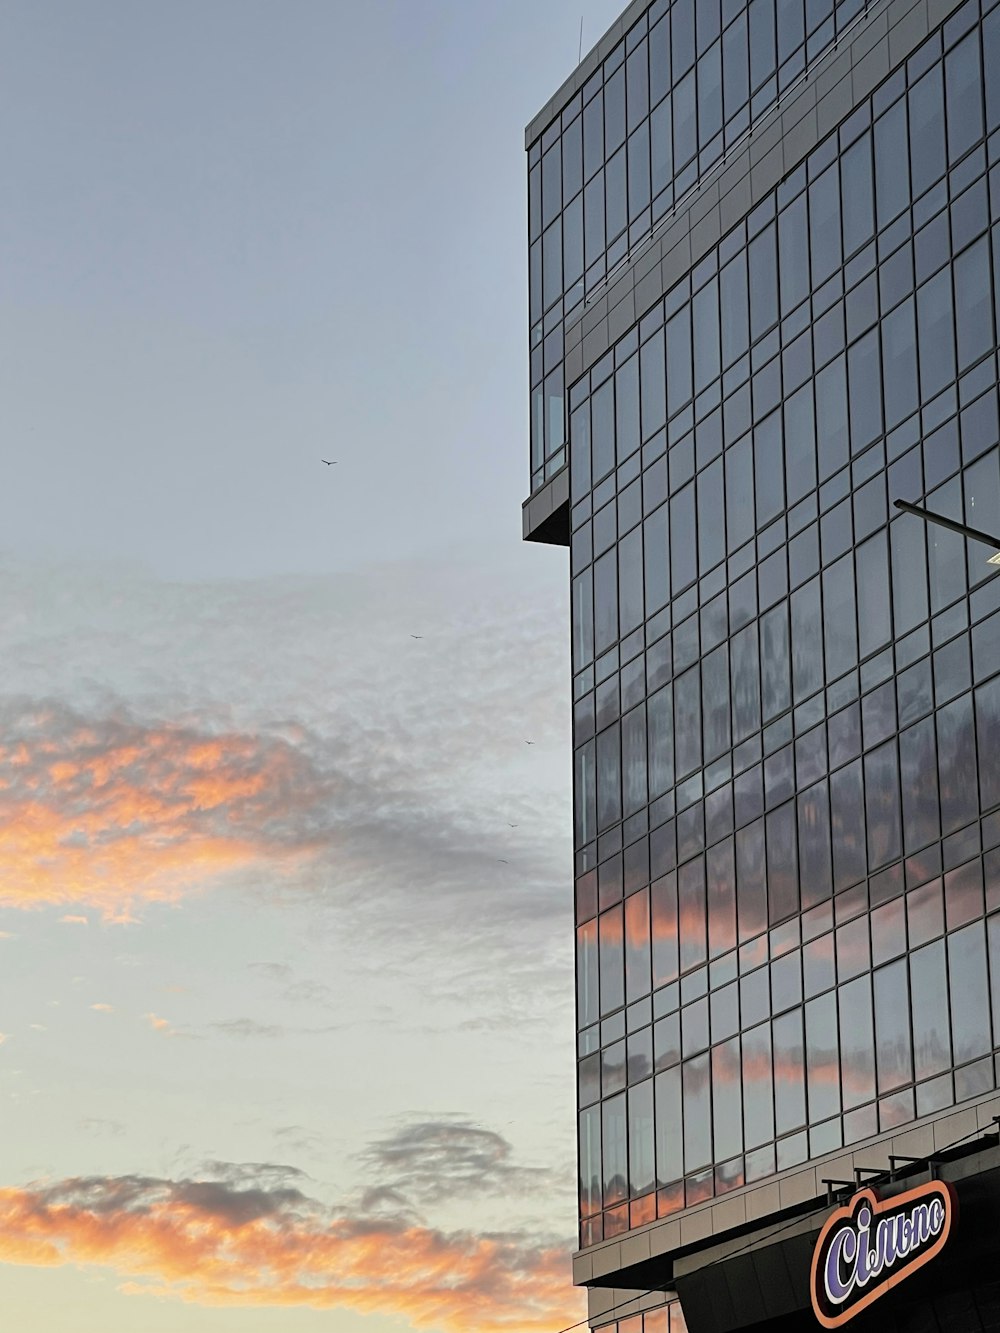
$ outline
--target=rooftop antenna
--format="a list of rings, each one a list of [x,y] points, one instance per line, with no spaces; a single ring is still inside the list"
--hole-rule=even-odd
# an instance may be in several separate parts
[[[584,16],[581,14],[579,35],[578,54],[578,66],[582,60],[582,48],[583,30]]]

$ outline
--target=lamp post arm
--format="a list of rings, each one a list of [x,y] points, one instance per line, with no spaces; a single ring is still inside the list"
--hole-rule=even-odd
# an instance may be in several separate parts
[[[935,523],[970,539],[976,540],[1000,550],[1000,537],[972,527],[906,501],[897,499],[893,501],[895,508],[919,517],[926,521]]]

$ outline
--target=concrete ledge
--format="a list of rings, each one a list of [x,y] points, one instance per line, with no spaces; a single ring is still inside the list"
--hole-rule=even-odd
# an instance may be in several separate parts
[[[541,543],[568,546],[570,542],[569,497],[569,468],[564,465],[543,487],[528,498],[522,505],[522,540]]]

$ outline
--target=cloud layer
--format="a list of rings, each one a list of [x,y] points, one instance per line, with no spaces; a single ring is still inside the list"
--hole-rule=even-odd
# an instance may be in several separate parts
[[[514,1161],[510,1143],[500,1134],[463,1119],[426,1121],[405,1126],[392,1135],[374,1142],[362,1156],[368,1169],[390,1181],[393,1194],[419,1204],[432,1204],[453,1198],[494,1193],[519,1193],[551,1185],[550,1174],[545,1168],[525,1168]]]
[[[0,904],[23,907],[74,903],[95,907],[108,916],[125,915],[134,902],[175,900],[186,890],[259,863],[285,870],[315,856],[329,844],[329,830],[317,831],[322,813],[336,797],[332,780],[321,774],[307,754],[283,738],[139,722],[124,715],[85,717],[69,707],[48,703],[43,708],[13,701],[0,712]]]
[[[25,1188],[0,1189],[0,1261],[31,1265],[99,1265],[125,1278],[122,1290],[207,1305],[304,1306],[403,1316],[416,1328],[452,1333],[544,1333],[580,1318],[583,1300],[571,1287],[569,1248],[525,1233],[445,1232],[400,1218],[327,1207],[303,1193],[301,1173],[282,1167],[229,1168],[217,1163],[213,1178],[173,1180],[139,1176],[77,1178]]]

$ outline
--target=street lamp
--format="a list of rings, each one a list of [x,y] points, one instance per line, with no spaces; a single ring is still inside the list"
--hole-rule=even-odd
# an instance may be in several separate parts
[[[971,539],[979,541],[994,548],[994,553],[986,562],[992,565],[1000,567],[1000,538],[984,531],[972,527],[901,499],[892,501],[895,508],[937,524]]]

